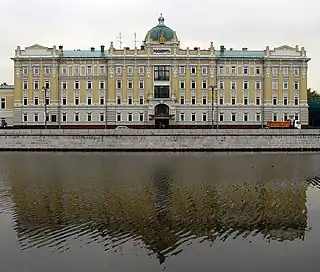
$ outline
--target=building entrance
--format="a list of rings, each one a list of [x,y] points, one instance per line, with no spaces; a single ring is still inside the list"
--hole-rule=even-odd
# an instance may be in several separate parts
[[[167,105],[163,104],[160,104],[155,107],[155,125],[156,129],[162,129],[169,128],[169,122],[170,118],[169,113],[169,108]]]

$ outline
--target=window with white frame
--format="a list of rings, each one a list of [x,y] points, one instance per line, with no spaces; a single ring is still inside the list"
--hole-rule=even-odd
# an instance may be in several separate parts
[[[277,122],[278,120],[278,114],[277,113],[273,113],[273,121]]]
[[[295,113],[294,119],[297,120],[299,120],[299,113]]]
[[[231,116],[231,121],[234,122],[236,121],[236,113],[232,113]]]
[[[139,98],[139,104],[142,105],[144,104],[144,97],[141,95]]]
[[[27,75],[28,73],[28,66],[23,66],[22,71],[23,71],[23,75]]]
[[[191,98],[191,104],[194,105],[196,104],[196,98],[197,97],[193,96]]]
[[[122,67],[118,66],[116,68],[116,74],[118,74],[118,75],[122,73]]]
[[[299,90],[299,80],[295,80],[294,83],[294,90]]]
[[[194,122],[196,121],[196,113],[192,113],[191,116],[191,121]]]
[[[258,111],[258,113],[256,113],[256,121],[259,122],[261,121],[261,115]]]
[[[219,74],[222,75],[224,74],[224,67],[223,66],[219,66]]]
[[[288,113],[284,113],[283,116],[283,121],[287,121],[288,119]]]
[[[180,89],[185,89],[185,81],[184,80],[180,80]]]
[[[49,80],[45,80],[44,85],[46,89],[50,89],[50,81]]]
[[[67,97],[63,96],[62,99],[62,104],[63,106],[67,105]]]
[[[225,97],[221,96],[219,98],[219,104],[222,105],[224,104],[224,98]]]
[[[256,90],[260,90],[261,88],[261,81],[257,81],[256,80],[255,85]]]
[[[222,122],[224,121],[224,113],[220,113],[219,116],[219,121]]]
[[[118,112],[117,115],[117,122],[121,122],[122,118],[122,116],[120,112]]]
[[[23,83],[23,89],[26,90],[28,89],[28,81],[24,80]]]
[[[202,73],[203,75],[207,75],[207,69],[208,71],[207,66],[202,66]]]
[[[118,79],[117,81],[116,79],[116,87],[117,89],[121,89],[122,87],[122,81]]]
[[[34,97],[34,105],[37,106],[39,105],[39,98],[36,94]]]
[[[248,117],[248,113],[244,113],[243,116],[243,121],[247,122],[249,118]]]
[[[61,71],[62,76],[63,75],[67,75],[67,67],[66,66],[62,66]]]
[[[117,105],[120,105],[121,103],[121,96],[117,96],[116,103],[117,101]]]
[[[220,80],[219,83],[219,89],[224,89],[224,81]]]
[[[231,89],[234,90],[236,89],[236,82],[237,81],[233,80],[231,82]]]
[[[184,113],[182,111],[180,114],[180,121],[182,121],[183,123],[184,119]]]
[[[299,105],[299,98],[300,97],[296,96],[294,98],[294,105]]]
[[[133,80],[131,79],[130,78],[127,82],[127,88],[129,89],[133,89]]]
[[[132,105],[133,104],[133,100],[132,96],[128,96],[128,105]]]
[[[285,96],[283,98],[283,103],[284,105],[288,105],[288,98],[289,97]]]
[[[289,72],[289,68],[287,67],[283,67],[282,71],[283,75],[288,76]]]
[[[244,105],[248,105],[248,97],[245,95],[243,99],[243,103]]]
[[[33,74],[35,75],[39,75],[39,66],[37,65],[36,64],[33,68]]]
[[[192,66],[191,69],[191,74],[196,74],[196,66]]]
[[[92,89],[92,81],[87,81],[87,89]]]
[[[144,74],[144,66],[139,66],[139,73],[140,75]]]
[[[104,90],[105,88],[105,81],[99,81],[99,88],[100,90]]]
[[[92,66],[87,66],[87,74],[90,74],[88,75],[92,74]]]
[[[92,116],[91,112],[88,112],[87,115],[87,121],[90,122],[92,121]]]
[[[140,80],[139,81],[139,89],[144,89],[144,80],[142,79]]]
[[[103,105],[105,104],[105,99],[103,95],[100,95],[99,103],[100,101],[100,103],[98,104]]]
[[[73,72],[74,70],[74,75],[79,75],[80,71],[80,70],[79,66],[74,66],[73,69],[74,67]]]
[[[100,115],[100,119],[99,117],[100,122],[104,122],[105,118],[105,113],[101,112]]]
[[[38,113],[34,113],[34,122],[39,122],[39,114]]]
[[[185,104],[185,98],[182,94],[182,96],[180,96],[180,103],[181,105]]]
[[[132,66],[128,66],[127,69],[127,73],[129,74],[133,74],[133,67]]]
[[[234,96],[232,96],[231,100],[231,104],[234,105],[236,104],[236,97]]]
[[[26,94],[23,99],[23,105],[26,106],[28,105],[28,98]]]
[[[105,74],[105,67],[106,66],[102,65],[99,67],[99,71],[101,75]]]
[[[272,75],[274,76],[278,76],[278,68],[276,67],[272,67]]]
[[[207,114],[204,112],[202,115],[202,121],[205,122],[207,121]]]
[[[249,84],[247,80],[246,80],[244,81],[243,82],[243,89],[246,90],[249,88]]]
[[[249,67],[248,66],[244,66],[243,69],[243,73],[244,75],[248,75],[249,73]]]
[[[75,122],[79,122],[80,121],[79,114],[77,111],[74,115],[74,120]]]
[[[275,95],[273,95],[272,103],[273,105],[277,105],[277,96]]]
[[[231,69],[231,75],[236,75],[236,66],[232,66]]]
[[[88,94],[87,97],[87,105],[92,105],[92,99],[91,94]]]
[[[80,103],[80,98],[77,96],[75,96],[74,99],[74,105],[79,105]]]
[[[181,74],[185,74],[185,66],[179,66],[179,73]]]
[[[139,114],[139,121],[142,122],[144,121],[144,114],[145,113],[141,112]]]
[[[299,68],[294,68],[294,74],[295,76],[299,75]]]
[[[288,90],[288,80],[284,80],[283,83],[283,88],[284,90]]]
[[[51,71],[50,66],[45,66],[44,70],[45,74],[45,75],[49,75],[50,73],[50,69]]]
[[[196,81],[195,80],[191,80],[191,89],[196,89]]]
[[[272,81],[272,89],[274,90],[278,90],[278,80],[274,79]]]
[[[256,99],[256,105],[260,105],[260,96],[257,96]]]
[[[133,118],[132,113],[128,113],[128,121],[131,122],[133,121]]]
[[[207,89],[207,80],[202,80],[202,89]]]
[[[62,113],[62,122],[66,122],[67,120],[67,114],[66,113]]]
[[[74,89],[80,89],[80,81],[76,80],[75,82],[74,80]]]
[[[28,122],[28,114],[27,113],[23,113],[23,120],[24,122]]]
[[[61,89],[66,90],[67,88],[67,81],[62,81],[61,84]]]
[[[202,98],[202,104],[205,105],[207,104],[207,97],[204,95]]]
[[[39,81],[38,80],[34,80],[33,82],[33,86],[34,90],[39,90]]]
[[[5,97],[1,97],[1,101],[0,106],[1,109],[6,109],[6,98]]]
[[[255,69],[255,74],[257,75],[261,75],[261,67],[257,66]]]

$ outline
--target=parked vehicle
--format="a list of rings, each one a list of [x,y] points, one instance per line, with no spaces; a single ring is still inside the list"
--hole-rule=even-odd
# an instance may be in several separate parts
[[[296,120],[292,119],[294,120],[278,121],[268,121],[267,124],[267,128],[272,129],[278,129],[283,128],[288,129],[292,128],[301,129],[301,122],[298,120]]]

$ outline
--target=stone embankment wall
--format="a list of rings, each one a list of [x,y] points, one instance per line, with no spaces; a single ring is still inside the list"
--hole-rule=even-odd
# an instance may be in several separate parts
[[[297,151],[320,150],[320,130],[311,129],[301,130],[288,129],[278,130],[256,129],[258,130],[222,130],[207,130],[135,130],[131,129],[115,130],[32,130],[26,129],[18,130],[9,129],[5,130],[0,130],[0,150],[14,150],[37,151],[42,150],[55,151],[59,150],[66,151],[173,151],[291,151]]]

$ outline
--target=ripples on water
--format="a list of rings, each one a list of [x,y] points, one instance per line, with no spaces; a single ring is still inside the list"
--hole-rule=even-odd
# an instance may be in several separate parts
[[[223,155],[206,156],[199,154],[190,158],[186,155],[147,155],[103,154],[80,155],[19,154],[21,155],[8,155],[1,170],[7,172],[1,176],[7,183],[0,182],[0,214],[9,212],[13,214],[15,230],[22,250],[45,247],[50,248],[54,251],[63,252],[72,248],[74,238],[82,242],[82,246],[94,243],[103,244],[105,251],[112,250],[121,252],[123,244],[130,241],[137,247],[147,248],[152,256],[157,256],[161,264],[168,256],[178,254],[194,242],[211,244],[218,240],[242,239],[250,243],[257,235],[266,241],[284,241],[303,240],[307,226],[306,192],[308,185],[306,178],[309,173],[301,159],[278,157],[261,158],[242,155],[234,157]],[[289,164],[292,170],[285,170]]]

